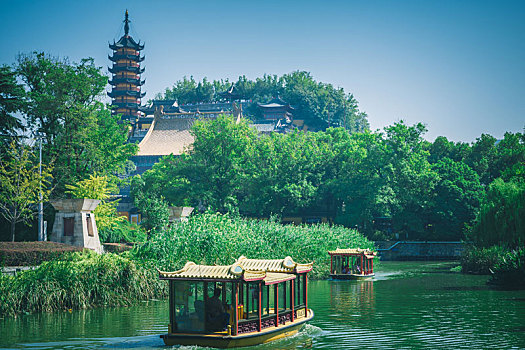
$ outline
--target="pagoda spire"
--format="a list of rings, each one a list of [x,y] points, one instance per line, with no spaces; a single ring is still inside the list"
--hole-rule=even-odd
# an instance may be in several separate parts
[[[129,17],[127,8],[125,14],[125,18],[124,22],[125,24],[124,26],[125,36],[128,36],[129,32],[129,22],[130,22],[128,17]]]
[[[136,42],[129,34],[129,15],[127,9],[125,13],[124,28],[125,34],[116,42],[109,44],[109,48],[114,52],[107,58],[112,62],[112,66],[108,70],[113,75],[109,82],[112,87],[112,91],[107,94],[112,98],[113,113],[121,115],[122,120],[129,120],[133,124],[140,116],[140,103],[146,92],[141,92],[141,87],[144,83],[140,76],[144,71],[141,65],[145,58],[139,54],[144,49],[144,45]]]

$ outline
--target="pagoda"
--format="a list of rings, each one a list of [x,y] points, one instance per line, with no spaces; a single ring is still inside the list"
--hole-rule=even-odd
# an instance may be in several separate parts
[[[144,49],[144,45],[139,42],[137,43],[129,34],[129,23],[128,12],[126,9],[124,24],[124,35],[116,42],[109,44],[109,48],[114,51],[112,55],[107,57],[113,62],[113,66],[108,71],[113,74],[109,83],[112,87],[112,91],[108,93],[112,100],[112,114],[121,114],[121,121],[127,120],[134,124],[139,116],[140,99],[146,94],[140,90],[145,81],[140,79],[140,75],[144,72],[144,68],[141,68],[140,63],[144,60],[144,56],[140,56],[140,51]]]

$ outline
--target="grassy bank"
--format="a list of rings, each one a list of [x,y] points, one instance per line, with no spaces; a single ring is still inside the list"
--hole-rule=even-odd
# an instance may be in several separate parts
[[[31,312],[86,308],[98,306],[118,306],[129,305],[137,301],[166,296],[166,286],[158,280],[156,272],[142,266],[128,257],[114,254],[99,255],[94,253],[84,252],[82,253],[72,253],[57,260],[42,263],[37,269],[23,272],[14,277],[8,276],[0,276],[0,316]]]
[[[329,272],[329,256],[326,251],[338,248],[373,248],[373,244],[356,231],[339,226],[319,225],[304,226],[282,225],[275,221],[255,220],[216,214],[203,214],[194,216],[187,222],[172,226],[162,233],[153,236],[151,240],[137,247],[132,251],[132,255],[141,260],[148,261],[161,269],[168,270],[180,269],[188,260],[205,264],[232,264],[239,256],[244,255],[250,258],[283,258],[290,255],[297,262],[314,262],[314,269],[310,276],[314,278],[326,277]]]

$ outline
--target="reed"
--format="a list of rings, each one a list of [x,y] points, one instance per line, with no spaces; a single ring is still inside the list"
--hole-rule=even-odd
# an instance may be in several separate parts
[[[158,280],[156,272],[125,256],[110,253],[102,255],[88,252],[72,253],[63,257],[59,260],[44,262],[36,269],[23,272],[14,277],[6,276],[0,277],[0,315],[13,315],[21,313],[70,309],[80,309],[98,306],[118,306],[129,305],[140,300],[146,300],[166,296],[166,286]]]
[[[187,261],[192,261],[202,264],[232,264],[241,254],[251,258],[269,259],[290,256],[297,262],[314,262],[313,278],[320,278],[328,276],[330,259],[327,251],[338,248],[368,248],[373,249],[373,244],[355,230],[324,224],[296,226],[292,225],[282,225],[274,219],[268,220],[257,220],[218,214],[207,214],[194,215],[189,221],[172,226],[167,230],[154,236],[148,241],[135,247],[131,253],[136,259],[146,261],[160,269],[167,270],[173,270],[181,268]]]

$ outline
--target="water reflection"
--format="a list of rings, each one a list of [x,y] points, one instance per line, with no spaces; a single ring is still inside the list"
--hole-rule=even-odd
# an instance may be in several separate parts
[[[331,308],[343,312],[363,312],[363,316],[368,317],[372,317],[374,313],[374,304],[375,300],[374,291],[374,283],[371,279],[366,281],[329,281],[329,287],[330,291],[329,298]]]

